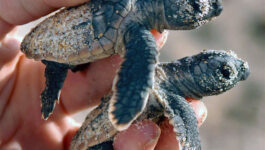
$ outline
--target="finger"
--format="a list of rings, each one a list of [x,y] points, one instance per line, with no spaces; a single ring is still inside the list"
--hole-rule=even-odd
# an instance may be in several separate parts
[[[14,25],[8,23],[4,20],[1,18],[1,14],[0,17],[0,43],[1,41],[5,36],[7,33],[11,31],[14,27]]]
[[[0,40],[16,25],[24,24],[26,23],[34,20],[48,14],[53,11],[61,7],[70,6],[74,6],[82,3],[89,0],[0,0]]]
[[[13,26],[11,26],[11,28],[5,29],[3,28],[6,27],[10,27],[8,26],[1,24],[1,23],[5,23],[0,21],[0,28],[0,32],[4,32],[2,33],[0,33],[0,35],[5,35],[5,37],[0,37],[0,43],[4,43],[3,42],[8,40],[11,39],[16,39],[18,42],[20,38],[19,39],[18,32],[18,28],[17,28]],[[1,17],[0,19],[1,21]]]
[[[119,67],[121,62],[122,62],[122,58],[117,55],[113,56],[103,59],[102,59],[90,64],[84,71],[76,73],[69,72],[67,76],[66,80],[63,86],[61,98],[61,103],[64,107],[66,112],[69,114],[75,113],[75,112],[98,104],[101,97],[108,93],[111,89],[113,79],[116,73],[116,71]]]
[[[71,126],[70,129],[67,129],[67,133],[64,135],[63,142],[63,146],[64,148],[62,149],[66,149],[68,150],[71,144],[71,142],[76,133],[80,127],[80,126],[78,123],[77,125],[75,121],[74,123],[69,123],[71,124],[67,126]]]
[[[158,150],[177,150],[179,149],[178,145],[179,145],[177,140],[176,138],[176,134],[173,130],[173,126],[169,124],[169,122],[167,119],[161,123],[160,126],[161,130],[161,134],[158,142],[155,149]],[[207,110],[205,106],[202,101],[196,100],[191,100],[191,102],[190,104],[193,108],[195,112],[198,121],[198,125],[200,128],[200,126],[203,122],[205,119],[207,115]]]
[[[0,44],[0,66],[1,66],[11,60],[18,54],[19,50],[19,43],[16,39],[12,38],[7,39],[3,40]]]
[[[131,125],[130,128],[125,131],[119,133],[116,137],[113,145],[115,150],[153,150],[157,142],[161,132],[158,126],[154,123],[150,121],[145,121],[141,122],[134,124]]]
[[[155,38],[156,40],[156,44],[158,49],[160,50],[164,45],[167,39],[168,35],[169,32],[167,31],[165,31],[161,33],[160,34],[157,30],[153,29],[152,31],[151,29],[151,32]]]
[[[77,128],[73,128],[73,129],[68,131],[68,132],[64,138],[63,141],[63,145],[64,149],[69,149],[69,148],[71,144],[71,142],[77,131],[78,131],[79,127],[75,127]]]
[[[207,117],[207,109],[203,102],[199,100],[191,100],[189,104],[192,106],[196,115],[196,117],[198,121],[198,127],[200,127],[206,119]]]
[[[14,50],[18,52],[20,48],[20,42],[15,38],[7,38],[5,39],[1,42],[3,47],[6,47],[7,49]],[[1,51],[3,52],[1,53],[10,53],[10,51],[8,52]]]
[[[157,144],[155,148],[155,150],[179,150],[178,144],[179,145],[177,140],[176,138],[176,134],[173,130],[173,126],[169,124],[169,122],[167,119],[164,121],[159,125],[161,130],[161,134]]]
[[[58,8],[61,7],[73,6],[84,3],[85,2],[90,1],[88,0],[43,0],[47,5]]]

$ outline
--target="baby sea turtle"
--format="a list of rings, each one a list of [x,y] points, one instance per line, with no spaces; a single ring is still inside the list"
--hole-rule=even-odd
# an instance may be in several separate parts
[[[165,117],[169,118],[169,123],[173,126],[180,144],[180,149],[189,150],[201,150],[197,120],[194,112],[192,108],[184,98],[200,99],[204,96],[216,95],[224,92],[235,86],[239,81],[246,80],[249,74],[248,64],[236,56],[236,54],[231,51],[223,51],[207,50],[191,57],[186,57],[174,62],[158,64],[155,70],[154,88],[149,91],[147,106],[142,114],[136,119],[139,120],[148,119],[159,123]],[[85,149],[92,150],[107,149],[111,149],[112,141],[117,131],[108,118],[108,106],[111,105],[111,94],[102,98],[102,103],[88,115],[85,121],[73,139],[71,146],[71,150],[81,150]]]
[[[149,91],[153,86],[155,67],[158,61],[158,52],[156,46],[155,40],[149,30],[155,29],[161,33],[164,29],[175,30],[188,30],[196,28],[212,19],[220,14],[222,10],[221,0],[91,0],[91,1],[75,7],[65,8],[53,16],[49,17],[32,30],[24,39],[21,45],[21,50],[25,53],[27,57],[42,61],[46,66],[45,74],[46,78],[46,87],[41,96],[43,118],[47,119],[54,109],[55,103],[59,98],[60,92],[68,70],[78,65],[90,62],[113,55],[118,54],[125,58],[115,79],[113,89],[114,93],[110,102],[109,117],[114,126],[119,130],[126,129],[135,118],[140,115],[146,105]]]

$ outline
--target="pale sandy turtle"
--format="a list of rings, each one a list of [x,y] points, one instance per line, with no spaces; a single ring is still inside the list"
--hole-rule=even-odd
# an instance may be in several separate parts
[[[180,149],[189,150],[200,150],[201,148],[197,120],[194,111],[185,98],[200,99],[205,96],[217,95],[226,91],[234,87],[239,81],[246,80],[249,75],[249,69],[248,64],[236,56],[235,52],[229,51],[223,51],[207,50],[191,57],[186,57],[174,62],[158,64],[155,70],[154,88],[149,91],[147,106],[144,111],[135,121],[140,121],[144,119],[148,119],[159,123],[166,117],[168,118],[176,133]],[[117,131],[108,118],[108,106],[110,105],[112,95],[110,94],[102,98],[102,103],[86,117],[86,119],[82,126],[76,134],[71,143],[71,150],[82,150],[86,149],[91,150],[105,150],[112,149],[112,142],[118,130]]]
[[[164,29],[175,30],[188,30],[196,28],[212,19],[220,14],[222,10],[221,0],[91,0],[91,1],[75,7],[65,8],[58,13],[46,19],[31,31],[24,39],[21,45],[21,50],[25,53],[27,57],[42,61],[46,66],[45,75],[47,79],[45,89],[41,95],[43,119],[47,119],[54,109],[55,103],[59,98],[60,92],[68,70],[78,65],[90,62],[116,54],[118,54],[125,58],[115,79],[113,89],[114,93],[111,99],[109,111],[109,116],[111,121],[117,129],[122,130],[127,128],[130,124],[145,108],[149,91],[153,86],[155,67],[158,61],[158,52],[156,46],[155,40],[149,30],[155,29],[161,33]]]

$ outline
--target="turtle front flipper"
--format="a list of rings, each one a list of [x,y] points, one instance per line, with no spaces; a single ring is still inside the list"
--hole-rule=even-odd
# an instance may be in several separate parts
[[[109,118],[114,126],[118,130],[122,130],[127,129],[132,122],[142,112],[145,107],[149,93],[148,89],[152,88],[153,83],[154,79],[154,72],[157,61],[157,57],[158,53],[156,47],[155,39],[151,33],[143,27],[136,26],[128,32],[125,36],[125,40],[126,52],[124,57],[124,61],[121,66],[121,68],[116,77],[113,84],[113,89],[114,93],[111,99],[110,103],[109,114]]]
[[[46,66],[45,72],[46,82],[46,86],[44,90],[41,95],[41,111],[42,115],[45,120],[48,119],[48,118],[53,111],[55,106],[55,102],[57,101],[58,102],[59,101],[60,93],[62,87],[68,71],[69,66],[65,64],[62,64],[50,61],[42,60],[42,64],[43,62]]]
[[[189,149],[196,150],[200,150],[201,148],[199,133],[198,128],[198,123],[194,112],[192,108],[186,100],[182,97],[178,95],[171,93],[167,95],[167,102],[165,105],[165,116],[169,118],[169,122],[173,127],[178,139],[180,146],[179,148],[185,150],[191,150]]]

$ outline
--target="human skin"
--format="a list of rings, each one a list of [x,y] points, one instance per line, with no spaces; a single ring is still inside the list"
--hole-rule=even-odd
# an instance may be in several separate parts
[[[73,114],[93,106],[98,105],[101,97],[111,90],[112,82],[116,72],[123,58],[117,56],[113,56],[91,63],[84,71],[76,73],[69,72],[61,93],[60,103],[56,105],[53,115],[46,121],[41,119],[40,104],[40,95],[45,85],[44,71],[45,67],[42,63],[26,58],[19,50],[19,43],[11,33],[15,26],[27,23],[47,14],[61,7],[78,5],[86,0],[0,0],[0,101],[0,149],[50,149],[48,150],[68,149],[71,139],[80,125],[75,122],[71,116]],[[129,149],[138,150],[158,150],[162,149],[173,150],[178,150],[177,142],[171,125],[166,120],[159,126],[149,121],[144,121],[140,123],[134,124],[128,129],[118,134],[115,139],[114,146],[115,150]],[[200,125],[206,117],[206,109],[202,102],[196,100],[192,100],[191,105],[194,109]],[[152,31],[157,41],[158,48],[165,43],[165,35]],[[10,36],[6,36],[8,32]]]

